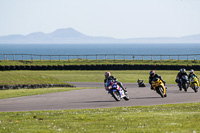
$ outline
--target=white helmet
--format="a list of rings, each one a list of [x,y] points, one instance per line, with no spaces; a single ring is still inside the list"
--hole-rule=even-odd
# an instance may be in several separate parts
[[[190,71],[190,74],[193,74],[194,72],[194,70],[192,68]]]

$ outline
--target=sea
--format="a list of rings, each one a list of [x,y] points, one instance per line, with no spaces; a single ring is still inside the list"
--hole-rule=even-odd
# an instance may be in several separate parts
[[[27,60],[36,59],[34,60],[43,59],[48,59],[55,60],[62,59],[60,60],[73,59],[119,59],[140,60],[155,60],[174,59],[178,59],[183,60],[187,59],[192,60],[196,60],[194,59],[200,60],[200,44],[195,43],[173,44],[159,43],[161,44],[0,44],[0,60]]]

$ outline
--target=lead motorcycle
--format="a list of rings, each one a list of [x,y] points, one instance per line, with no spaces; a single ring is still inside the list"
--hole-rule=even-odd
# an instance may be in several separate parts
[[[186,93],[189,86],[189,80],[187,75],[183,75],[179,81],[178,85],[179,87],[180,92],[182,89],[183,88]]]
[[[125,91],[116,83],[118,82],[108,82],[110,83],[106,84],[106,88],[105,88],[108,92],[108,93],[112,95],[112,96],[116,101],[120,101],[122,98],[127,101],[129,100],[129,97],[127,92],[123,92]]]
[[[167,97],[166,88],[163,82],[158,78],[154,78],[152,81],[152,86],[153,88],[162,98]]]

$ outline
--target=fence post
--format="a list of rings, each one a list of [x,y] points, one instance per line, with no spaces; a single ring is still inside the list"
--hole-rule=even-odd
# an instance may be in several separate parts
[[[6,61],[6,54],[4,54],[4,61]]]
[[[42,59],[42,58],[40,54],[40,63]]]
[[[144,56],[142,54],[142,62],[144,60]]]
[[[116,57],[114,53],[114,62],[116,59]]]
[[[13,61],[15,61],[15,54],[13,54]]]
[[[171,56],[169,56],[169,60],[171,60]]]
[[[24,59],[24,55],[22,53],[22,62]]]
[[[153,56],[151,54],[151,61],[153,61]]]
[[[86,55],[86,60],[88,60],[88,55]]]
[[[187,56],[187,62],[189,59],[188,54]]]
[[[107,55],[105,55],[105,60],[107,60]]]

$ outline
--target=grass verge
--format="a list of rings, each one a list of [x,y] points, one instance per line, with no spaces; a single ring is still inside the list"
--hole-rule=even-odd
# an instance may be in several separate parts
[[[146,106],[126,107],[95,109],[71,110],[44,111],[12,112],[0,112],[0,132],[7,133],[13,132],[18,133],[24,133],[28,132],[35,133],[39,133],[68,132],[87,132],[91,133],[106,132],[132,132],[136,133],[143,132],[154,132],[164,133],[169,132],[178,133],[180,132],[185,133],[200,132],[199,123],[200,125],[200,103],[192,103],[190,104],[180,104],[166,105]]]

